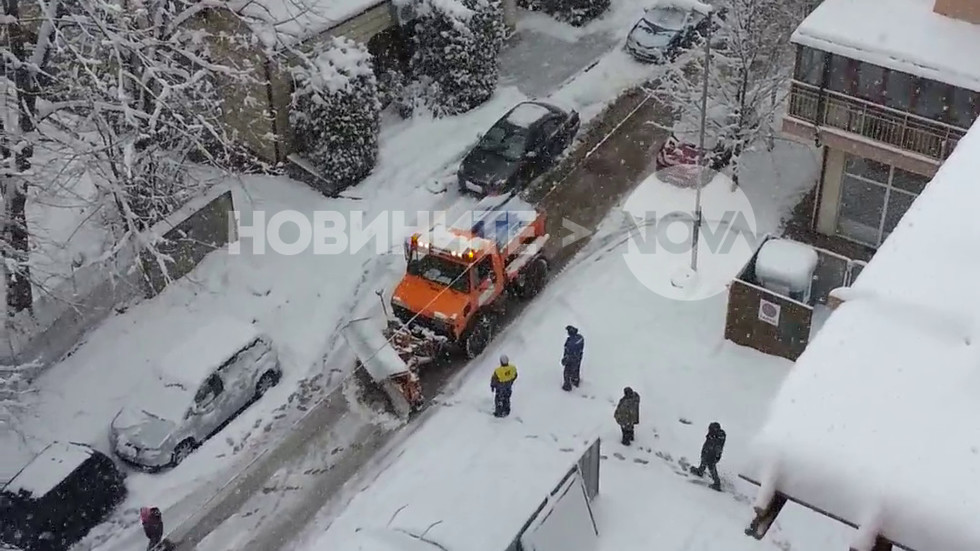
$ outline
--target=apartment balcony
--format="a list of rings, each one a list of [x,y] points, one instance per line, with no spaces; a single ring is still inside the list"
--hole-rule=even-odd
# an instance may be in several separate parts
[[[925,161],[939,164],[948,157],[967,130],[886,107],[856,98],[816,87],[797,81],[792,81],[787,116],[791,127],[795,121],[817,129],[834,129],[855,135],[856,140],[877,142],[883,146],[909,155],[923,157]],[[789,128],[785,128],[789,133],[799,134]]]

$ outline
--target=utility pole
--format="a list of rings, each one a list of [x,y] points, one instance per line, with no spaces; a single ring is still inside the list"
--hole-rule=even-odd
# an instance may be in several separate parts
[[[704,63],[701,104],[701,114],[699,144],[698,167],[699,167],[697,179],[695,213],[695,218],[692,233],[692,247],[691,268],[692,272],[697,272],[699,236],[703,218],[702,213],[701,198],[704,176],[706,169],[705,137],[706,133],[708,92],[708,87],[711,51],[710,47],[713,29],[713,10],[707,14],[708,24],[705,42]]]

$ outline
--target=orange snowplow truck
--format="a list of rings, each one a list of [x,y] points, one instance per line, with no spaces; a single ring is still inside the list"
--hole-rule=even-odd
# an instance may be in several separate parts
[[[517,197],[493,196],[480,201],[473,212],[451,226],[437,224],[428,230],[412,234],[405,241],[407,271],[393,293],[391,301],[394,314],[405,324],[426,329],[453,342],[472,359],[480,354],[493,338],[494,320],[505,309],[507,294],[529,300],[542,289],[548,277],[549,264],[542,251],[550,236],[545,231],[545,215]]]

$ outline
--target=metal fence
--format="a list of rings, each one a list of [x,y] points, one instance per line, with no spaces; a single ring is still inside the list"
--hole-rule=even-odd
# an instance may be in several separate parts
[[[790,91],[788,116],[814,125],[839,129],[940,161],[948,157],[965,134],[966,130],[835,92],[794,81]]]

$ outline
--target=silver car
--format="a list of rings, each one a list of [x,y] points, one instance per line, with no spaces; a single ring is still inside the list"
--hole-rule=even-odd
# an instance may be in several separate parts
[[[277,354],[270,339],[251,325],[229,318],[221,318],[197,331],[192,338],[180,344],[152,369],[152,374],[142,389],[133,396],[132,402],[116,415],[110,426],[110,444],[115,453],[126,462],[151,470],[177,465],[199,445],[280,380],[281,370]]]
[[[665,5],[648,9],[643,16],[633,27],[627,37],[625,48],[636,59],[645,62],[659,62],[668,60],[681,49],[691,46],[697,33],[706,30],[708,23],[707,14],[694,9],[677,6]]]

